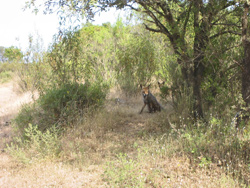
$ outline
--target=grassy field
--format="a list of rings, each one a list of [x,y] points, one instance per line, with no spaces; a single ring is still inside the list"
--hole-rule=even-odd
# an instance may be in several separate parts
[[[79,117],[79,123],[70,128],[66,128],[60,135],[53,131],[41,133],[33,127],[27,130],[30,136],[29,142],[25,142],[18,140],[18,136],[15,130],[15,124],[9,125],[1,124],[1,134],[0,173],[0,187],[4,188],[21,187],[198,187],[233,187],[245,187],[235,172],[220,164],[221,159],[212,159],[205,153],[206,149],[202,150],[200,147],[209,147],[205,145],[209,144],[210,150],[218,148],[217,142],[211,143],[206,143],[209,138],[202,140],[201,136],[199,140],[195,137],[196,131],[192,134],[191,130],[177,129],[170,121],[169,117],[174,115],[172,105],[164,104],[166,110],[159,113],[150,114],[146,111],[141,114],[139,112],[143,104],[141,96],[127,97],[123,96],[116,91],[112,91],[109,96],[104,107],[96,112],[91,112],[83,117]],[[213,151],[215,157],[218,156],[218,151]],[[250,177],[249,174],[243,174],[243,177]],[[191,143],[196,143],[195,147]]]

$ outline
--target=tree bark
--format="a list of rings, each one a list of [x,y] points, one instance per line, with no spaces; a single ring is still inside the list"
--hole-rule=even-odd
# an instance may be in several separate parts
[[[205,46],[207,39],[206,34],[207,32],[204,21],[203,19],[201,24],[199,24],[199,14],[201,9],[202,3],[200,0],[196,0],[196,4],[197,6],[194,10],[194,29],[195,33],[194,44],[194,59],[193,66],[194,64],[193,73],[193,93],[194,97],[193,108],[193,112],[194,118],[196,121],[203,118],[202,98],[201,93],[201,84],[203,79],[204,67],[203,63]]]
[[[244,5],[244,12],[242,20],[242,41],[244,49],[244,57],[242,65],[242,95],[243,99],[245,102],[246,107],[249,107],[250,103],[250,41],[248,40],[247,31],[248,23],[248,19],[247,15],[249,11],[249,4],[246,2]]]
[[[244,5],[244,12],[242,20],[242,39],[244,50],[244,57],[242,67],[242,93],[243,99],[245,102],[246,107],[249,107],[250,103],[250,41],[248,40],[247,31],[248,24],[248,20],[249,4],[246,2]]]
[[[193,110],[194,118],[195,120],[202,119],[203,117],[202,99],[201,92],[201,84],[203,79],[204,67],[204,66],[202,62],[203,58],[201,57],[194,59],[194,70],[193,91],[194,99]]]
[[[249,107],[250,103],[250,40],[249,42],[248,40],[244,42],[244,55],[242,75],[242,95],[245,102],[246,107]]]

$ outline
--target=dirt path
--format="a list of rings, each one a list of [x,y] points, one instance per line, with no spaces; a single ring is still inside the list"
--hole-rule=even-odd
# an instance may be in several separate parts
[[[32,101],[32,94],[31,92],[27,92],[20,94],[19,94],[15,91],[14,82],[11,82],[0,85],[0,150],[3,150],[4,144],[3,145],[4,141],[6,143],[9,139],[10,141],[11,133],[11,121],[17,114],[22,105],[24,104]]]
[[[24,104],[32,101],[32,94],[31,92],[27,92],[22,94],[18,94],[18,93],[14,91],[14,84],[11,82],[1,85],[0,86],[0,124],[2,125],[11,120],[18,112],[23,103]]]
[[[10,83],[1,84],[0,87],[0,170],[0,187],[7,187],[9,186],[5,184],[7,180],[5,179],[3,175],[10,174],[11,168],[15,169],[17,167],[15,163],[13,162],[9,155],[7,155],[4,151],[5,146],[6,148],[6,143],[10,142],[12,138],[12,132],[11,121],[17,114],[23,104],[27,103],[32,102],[32,94],[31,92],[27,92],[20,94],[15,91],[15,87],[13,82],[8,82]],[[7,168],[4,167],[5,163],[7,166]]]

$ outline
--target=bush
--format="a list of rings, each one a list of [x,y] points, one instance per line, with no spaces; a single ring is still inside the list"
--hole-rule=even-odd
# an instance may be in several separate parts
[[[57,125],[64,126],[74,124],[78,116],[84,114],[90,109],[95,109],[103,104],[106,96],[106,87],[98,83],[91,84],[93,85],[87,84],[69,83],[55,89],[50,89],[45,92],[45,94],[41,95],[39,99],[35,103],[24,106],[16,118],[16,122],[20,131],[23,133],[25,129],[29,123],[33,124],[38,125],[39,130],[45,131],[47,129],[52,125],[56,124]]]
[[[38,130],[38,126],[34,126],[30,124],[29,124],[27,128],[24,129],[24,139],[16,138],[13,140],[15,141],[10,144],[12,145],[7,146],[7,152],[8,152],[14,157],[18,160],[24,163],[29,163],[35,160],[42,160],[48,158],[52,159],[58,157],[60,157],[59,156],[61,152],[60,133],[60,129],[59,129],[55,126],[53,126],[45,132]]]
[[[38,102],[45,111],[50,111],[52,110],[55,116],[57,116],[61,115],[61,111],[65,113],[65,110],[70,109],[73,107],[78,109],[81,110],[85,109],[91,106],[98,106],[102,105],[106,95],[103,91],[101,86],[96,84],[91,85],[87,84],[82,85],[84,84],[72,83],[74,84],[66,84],[64,85],[58,89],[51,89],[47,91],[45,95],[41,96],[38,101]],[[70,112],[66,112],[67,114]]]

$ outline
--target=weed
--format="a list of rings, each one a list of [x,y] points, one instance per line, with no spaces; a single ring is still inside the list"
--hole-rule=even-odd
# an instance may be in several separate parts
[[[209,167],[209,166],[212,162],[211,163],[211,159],[208,159],[204,157],[202,157],[200,162],[199,165],[201,168],[205,168]]]
[[[18,137],[14,139],[14,142],[7,146],[7,152],[8,152],[15,158],[20,161],[24,163],[30,163],[35,161],[36,160],[42,160],[46,158],[54,159],[55,158],[59,157],[61,150],[60,137],[60,133],[59,129],[55,126],[51,126],[51,128],[46,130],[46,132],[42,132],[38,130],[38,126],[34,126],[30,124],[29,125],[28,127],[24,129],[24,137],[23,139],[19,138]]]
[[[145,177],[143,176],[143,172],[140,168],[139,162],[130,158],[125,154],[120,153],[117,157],[117,160],[109,162],[108,162],[104,173],[104,177],[111,187],[136,187],[141,188],[145,187]]]

